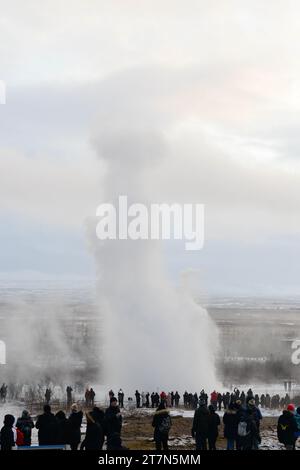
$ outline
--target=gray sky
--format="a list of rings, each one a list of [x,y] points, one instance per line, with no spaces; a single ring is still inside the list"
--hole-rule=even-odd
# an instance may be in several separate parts
[[[164,135],[166,154],[159,164],[150,165],[148,183],[158,201],[206,203],[206,245],[200,253],[185,253],[181,244],[171,243],[166,247],[166,257],[172,277],[176,280],[182,271],[193,273],[199,288],[210,293],[251,294],[297,294],[299,274],[300,190],[299,137],[300,85],[299,43],[300,4],[296,1],[159,1],[112,0],[108,1],[4,1],[0,13],[0,78],[7,83],[7,104],[0,106],[0,279],[94,277],[93,258],[89,255],[84,226],[88,217],[93,216],[101,198],[105,169],[97,157],[97,139],[112,130],[131,128],[142,130],[156,128]]]

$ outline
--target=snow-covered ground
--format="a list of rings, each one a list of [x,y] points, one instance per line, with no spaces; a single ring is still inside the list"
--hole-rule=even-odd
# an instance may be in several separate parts
[[[189,409],[177,408],[173,408],[175,409],[170,409],[170,415],[173,416],[181,416],[185,418],[193,418],[194,416],[195,410]],[[135,414],[152,414],[155,412],[155,408],[142,408],[136,409],[138,408],[136,408],[130,409],[125,409],[124,412],[125,416],[127,414],[129,415],[134,413]],[[281,410],[277,410],[260,408],[263,417],[277,417],[281,414]],[[221,418],[224,414],[224,410],[220,410],[222,411],[217,411],[217,412]]]

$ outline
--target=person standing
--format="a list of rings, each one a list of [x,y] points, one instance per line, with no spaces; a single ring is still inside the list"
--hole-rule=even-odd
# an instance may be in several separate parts
[[[228,408],[225,412],[223,417],[224,431],[224,436],[227,440],[227,450],[234,450],[236,444],[237,436],[238,423],[237,412],[234,404],[230,403]]]
[[[222,401],[223,401],[223,397],[221,393],[219,393],[217,394],[218,410],[221,411]]]
[[[86,433],[85,438],[81,445],[80,450],[102,450],[103,445],[104,441],[104,432],[103,427],[104,415],[103,411],[98,408],[99,407],[94,407],[93,412],[87,412],[86,415],[87,422]]]
[[[95,395],[96,395],[94,390],[92,389],[94,388],[91,388],[89,393],[90,397],[90,404],[93,408],[95,400]]]
[[[51,411],[51,406],[46,404],[44,407],[44,413],[38,417],[35,427],[38,429],[38,437],[39,445],[52,445],[56,444],[57,435],[58,431],[58,425],[57,420],[54,415]]]
[[[45,401],[47,405],[49,405],[52,393],[52,392],[50,388],[46,388],[45,395]]]
[[[139,408],[140,408],[141,396],[141,395],[137,389],[135,393],[136,401],[136,407]]]
[[[88,407],[90,406],[90,392],[88,388],[86,388],[85,395],[85,406]]]
[[[71,386],[67,386],[66,390],[67,396],[67,407],[69,408],[71,406],[72,400],[72,392],[73,390]]]
[[[196,450],[207,450],[207,443],[209,423],[209,412],[206,405],[204,400],[202,399],[199,404],[199,406],[196,410],[194,415],[192,427],[192,437],[195,437],[196,441]]]
[[[71,407],[71,413],[68,419],[69,433],[69,441],[71,448],[71,450],[77,450],[79,444],[81,440],[81,428],[83,416],[82,410],[78,410],[77,404],[73,404]]]
[[[118,393],[118,397],[119,405],[120,408],[124,408],[124,393],[121,388]]]
[[[297,426],[297,430],[295,434],[296,441],[300,436],[300,407],[297,407],[294,417],[295,417],[296,424]]]
[[[176,408],[179,407],[180,396],[177,390],[175,393],[174,400],[175,398],[175,406]]]
[[[295,450],[295,443],[297,438],[296,435],[298,429],[296,420],[294,415],[295,411],[295,407],[293,404],[289,404],[286,410],[283,410],[282,414],[279,417],[277,427],[277,433],[278,439],[280,443],[284,444],[286,450]]]
[[[214,390],[211,394],[211,404],[214,408],[216,411],[217,407],[218,395],[216,391]]]
[[[18,418],[16,425],[16,429],[17,428],[23,433],[24,439],[24,444],[25,446],[29,446],[31,445],[31,441],[32,429],[34,428],[34,424],[32,419],[27,410],[23,410],[22,415],[22,416]]]
[[[155,404],[155,394],[153,391],[151,394],[151,407],[154,408]]]
[[[110,401],[110,406],[106,409],[104,417],[104,432],[107,437],[107,450],[118,450],[122,449],[121,433],[122,427],[122,416],[118,405],[117,400],[114,396]]]
[[[64,412],[64,411],[61,410],[57,412],[55,416],[57,420],[57,432],[56,443],[59,445],[64,445],[69,444],[69,423]]]
[[[13,415],[7,414],[4,418],[3,426],[0,432],[0,440],[1,450],[12,450],[12,449],[15,445],[15,440],[16,438],[13,429],[13,424],[14,426],[15,419]]]
[[[219,415],[217,414],[213,405],[209,405],[208,410],[209,410],[208,429],[208,440],[209,450],[216,450],[216,443],[218,435],[218,426],[221,424]]]
[[[168,442],[169,434],[171,427],[172,423],[171,422],[171,418],[169,412],[166,407],[166,401],[162,400],[157,409],[153,417],[152,425],[154,428],[154,439],[156,446],[156,451],[164,450],[168,450]]]

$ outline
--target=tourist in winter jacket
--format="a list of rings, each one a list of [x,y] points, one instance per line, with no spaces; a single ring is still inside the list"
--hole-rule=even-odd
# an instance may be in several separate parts
[[[27,410],[24,410],[21,417],[17,419],[16,428],[17,428],[23,433],[24,439],[24,445],[26,446],[30,446],[31,444],[31,440],[32,428],[34,428],[34,423]]]
[[[151,407],[154,408],[155,404],[155,394],[153,391],[151,394]]]
[[[166,401],[167,399],[167,395],[163,390],[160,394],[160,400],[162,401]]]
[[[54,415],[51,411],[50,405],[44,405],[44,413],[38,417],[35,427],[38,429],[38,437],[39,445],[52,445],[56,444],[57,435],[58,429],[58,425],[57,420]]]
[[[286,410],[283,411],[278,420],[277,429],[277,434],[279,442],[285,445],[286,450],[293,450],[295,447],[295,443],[296,439],[295,434],[297,431],[297,423],[295,419],[294,414],[295,408],[293,404],[289,404]]]
[[[135,393],[136,401],[136,407],[139,408],[140,408],[141,396],[140,392],[137,389]]]
[[[0,440],[1,450],[12,450],[12,449],[15,445],[15,441],[16,437],[14,432],[13,427],[15,420],[14,416],[7,414],[4,418],[4,425],[1,430],[0,435]]]
[[[207,443],[209,424],[209,412],[205,403],[203,400],[200,400],[199,406],[196,410],[194,416],[192,428],[192,437],[196,437],[196,450],[207,450]]]
[[[156,446],[156,450],[160,451],[163,447],[163,450],[168,450],[168,444],[169,432],[172,424],[171,422],[171,418],[167,409],[165,400],[162,400],[153,417],[152,425],[154,428],[154,439]]]
[[[253,408],[248,406],[246,409],[241,409],[237,412],[238,416],[238,427],[237,448],[240,450],[257,450],[260,442],[261,441],[259,433],[259,429],[257,423],[257,417],[255,411],[255,404]]]
[[[218,395],[216,391],[213,391],[211,394],[211,403],[214,407],[215,411],[217,409],[217,405]]]
[[[178,407],[179,405],[180,396],[178,392],[179,391],[176,391],[174,397],[175,403],[175,407]]]
[[[90,395],[90,402],[91,406],[94,406],[94,403],[96,394],[94,390],[92,389],[94,388],[91,388],[89,393]]]
[[[248,399],[247,403],[247,407],[249,414],[252,414],[255,420],[258,430],[259,431],[260,426],[260,422],[262,419],[262,415],[259,408],[256,406],[255,401],[253,398],[252,399]]]
[[[65,414],[62,410],[61,410],[57,412],[55,416],[57,421],[57,432],[56,443],[60,445],[64,445],[69,444],[69,437],[70,439],[69,430],[69,422]]]
[[[79,412],[77,405],[78,404],[73,404],[71,408],[71,413],[68,419],[69,433],[69,441],[71,448],[71,450],[77,450],[79,444],[81,440],[81,428],[83,416],[83,414],[81,410]]]
[[[299,436],[300,438],[300,407],[297,407],[297,408],[296,412],[294,416],[295,416],[295,420],[297,425],[297,430],[295,434],[296,440]]]
[[[224,430],[224,436],[227,440],[227,450],[234,450],[237,438],[238,421],[237,412],[237,411],[234,404],[230,404],[229,407],[224,414],[223,418]]]
[[[208,440],[209,450],[216,450],[216,443],[218,435],[218,426],[221,424],[219,415],[216,413],[213,404],[208,407],[209,412],[208,429]]]
[[[122,408],[124,407],[124,393],[121,388],[118,393],[118,395],[119,407]]]
[[[218,406],[218,410],[221,411],[222,403],[223,399],[223,395],[220,393],[219,392],[217,398]]]
[[[189,395],[187,391],[185,391],[183,395],[184,405],[185,408],[189,407],[188,406],[188,399]]]
[[[199,400],[200,400],[204,401],[206,406],[207,406],[208,402],[208,396],[204,390],[203,388],[200,393]]]
[[[104,431],[107,438],[107,450],[118,450],[122,449],[121,435],[122,423],[122,417],[120,412],[120,408],[118,406],[117,400],[114,396],[111,401],[110,406],[106,409],[104,419]]]
[[[87,425],[85,438],[81,445],[80,450],[101,450],[104,442],[104,433],[103,428],[97,417],[97,413],[95,409],[91,412],[86,413]]]

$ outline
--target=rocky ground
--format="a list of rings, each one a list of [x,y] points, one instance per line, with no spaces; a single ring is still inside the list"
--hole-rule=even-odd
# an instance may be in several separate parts
[[[123,442],[125,446],[131,449],[135,449],[150,450],[155,448],[153,440],[152,415],[139,409],[132,412],[125,412],[124,417]],[[171,449],[179,450],[195,448],[195,443],[191,436],[192,418],[177,414],[179,415],[172,416],[172,426],[169,443]],[[277,418],[273,416],[268,416],[263,419],[261,427],[261,436],[262,438],[261,449],[266,450],[280,449],[283,447],[278,442],[276,432]],[[223,436],[223,425],[221,425],[217,442],[217,448],[221,450],[226,448],[226,441]]]

